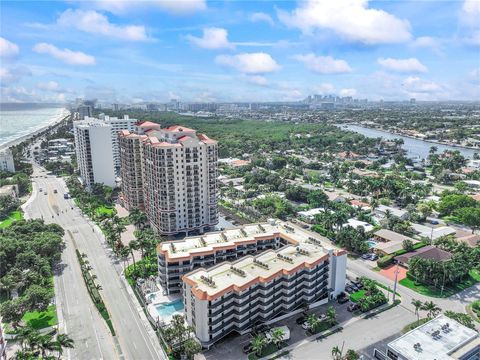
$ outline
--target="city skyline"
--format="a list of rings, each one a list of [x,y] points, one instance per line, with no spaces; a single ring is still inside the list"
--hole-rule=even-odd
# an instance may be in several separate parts
[[[347,1],[332,3],[325,1],[280,2],[158,1],[100,1],[33,2],[2,2],[2,25],[0,44],[2,59],[0,75],[2,102],[57,102],[72,101],[77,97],[96,98],[103,102],[166,102],[172,99],[188,102],[277,101],[299,101],[312,94],[334,94],[374,100],[478,100],[480,83],[479,53],[480,49],[480,2],[473,0],[437,2],[409,2]]]

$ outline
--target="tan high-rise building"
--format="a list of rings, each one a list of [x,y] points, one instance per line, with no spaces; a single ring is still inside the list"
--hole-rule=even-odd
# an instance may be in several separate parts
[[[196,230],[201,232],[218,224],[217,194],[217,163],[218,155],[217,142],[202,134],[197,134],[195,130],[176,125],[162,130],[158,124],[145,122],[138,125],[134,134],[124,130],[120,134],[120,150],[123,202],[128,209],[137,208],[144,208],[152,227],[158,232],[165,235],[172,235],[182,232],[186,233]]]

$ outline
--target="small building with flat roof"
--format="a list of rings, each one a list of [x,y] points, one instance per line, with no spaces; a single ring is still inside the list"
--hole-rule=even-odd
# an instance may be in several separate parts
[[[386,358],[394,360],[448,360],[452,359],[465,360],[474,360],[479,359],[480,353],[480,341],[477,331],[473,330],[442,314],[435,318],[394,340],[387,345],[387,351]]]

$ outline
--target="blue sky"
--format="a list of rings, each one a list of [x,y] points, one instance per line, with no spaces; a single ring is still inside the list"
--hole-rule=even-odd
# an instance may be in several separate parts
[[[311,94],[333,94],[378,100],[404,100],[414,97],[420,100],[480,100],[480,0],[444,1],[383,1],[349,0],[259,1],[154,0],[146,1],[104,0],[70,1],[1,1],[0,56],[1,101],[63,101],[83,97],[93,97],[105,102],[167,101],[174,98],[183,101],[281,101],[300,100]]]

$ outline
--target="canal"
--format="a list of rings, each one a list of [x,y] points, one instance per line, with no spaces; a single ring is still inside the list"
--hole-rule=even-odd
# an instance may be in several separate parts
[[[427,158],[429,154],[429,151],[432,146],[436,146],[440,154],[446,150],[458,150],[465,158],[473,158],[474,153],[477,152],[480,154],[480,150],[476,150],[434,143],[422,140],[399,135],[379,130],[364,127],[356,125],[349,124],[347,125],[337,125],[343,129],[353,131],[367,137],[376,138],[380,137],[386,140],[391,140],[401,138],[404,142],[403,147],[407,152],[407,156],[413,159],[418,158]]]

